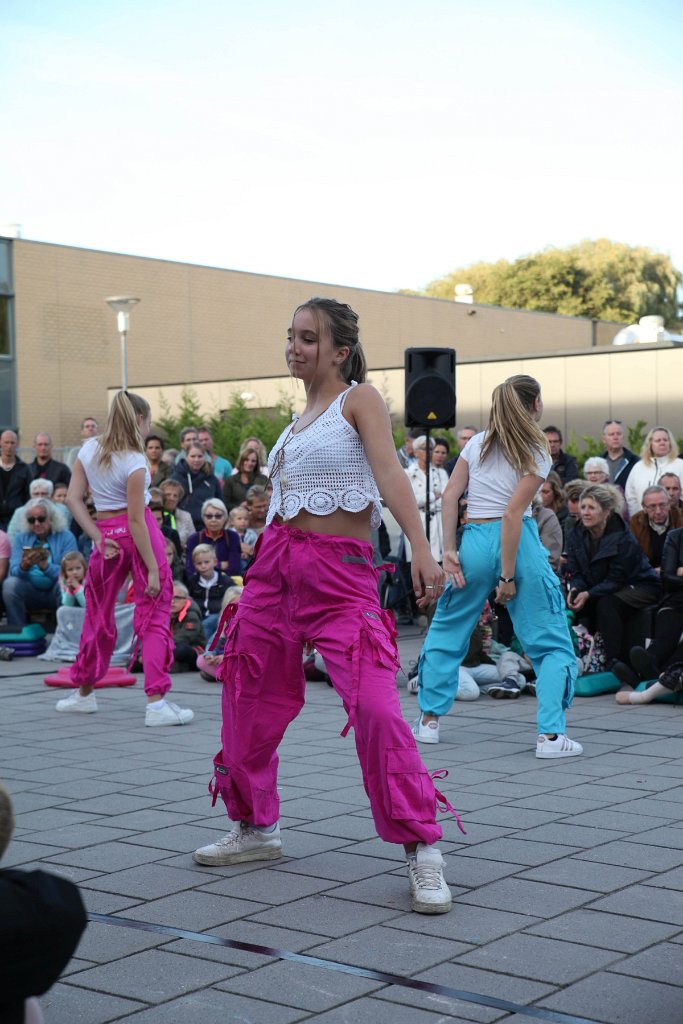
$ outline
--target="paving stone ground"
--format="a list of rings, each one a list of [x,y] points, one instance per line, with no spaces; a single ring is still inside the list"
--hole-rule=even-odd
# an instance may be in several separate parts
[[[92,921],[64,977],[42,1001],[47,1024],[102,1024],[127,1020],[142,1024],[286,1024],[309,1020],[335,1024],[415,1024],[540,1020],[551,1011],[605,1024],[683,1024],[683,886],[680,869],[683,847],[683,709],[666,705],[620,709],[611,696],[575,700],[568,731],[586,747],[583,757],[557,762],[535,760],[535,699],[460,701],[441,725],[442,743],[420,748],[429,769],[449,769],[441,787],[462,814],[467,836],[445,817],[443,849],[455,902],[451,914],[429,917],[410,913],[402,851],[377,839],[361,781],[352,737],[339,738],[346,718],[333,691],[324,684],[308,683],[306,708],[288,732],[281,749],[283,859],[218,869],[196,866],[190,852],[230,829],[220,805],[212,809],[207,787],[220,730],[220,688],[187,673],[174,679],[174,698],[197,713],[190,727],[146,730],[142,687],[100,691],[97,715],[57,715],[53,708],[59,693],[42,685],[52,663],[22,658],[0,666],[0,776],[13,794],[18,828],[2,866],[45,867],[77,882],[90,912],[268,947],[257,952],[211,944],[193,938]],[[432,993],[276,956],[275,949],[433,983],[453,991]],[[462,997],[463,991],[534,1008],[535,1019]],[[404,669],[416,659],[421,641],[417,629],[405,629],[399,641]],[[398,681],[405,718],[416,717],[416,699],[405,691],[405,676]]]

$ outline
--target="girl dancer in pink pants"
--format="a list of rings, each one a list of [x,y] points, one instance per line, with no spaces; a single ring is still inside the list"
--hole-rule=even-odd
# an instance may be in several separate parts
[[[74,466],[66,503],[78,523],[94,543],[85,584],[86,614],[77,659],[70,672],[73,683],[80,688],[55,705],[60,712],[96,712],[97,706],[93,685],[107,673],[116,638],[114,611],[117,595],[130,573],[133,579],[135,598],[134,628],[136,637],[141,641],[147,702],[145,722],[147,726],[184,725],[193,719],[193,712],[171,703],[164,698],[171,685],[168,671],[173,658],[173,644],[169,628],[172,580],[165,553],[165,540],[148,508],[150,475],[143,444],[152,424],[149,404],[139,396],[121,390],[114,399],[104,434],[85,441]],[[97,522],[93,522],[84,504],[84,493],[90,490],[97,512]]]
[[[222,750],[215,759],[214,793],[219,792],[235,825],[233,832],[193,854],[199,864],[218,865],[277,858],[281,855],[277,782],[277,749],[286,729],[304,705],[303,645],[310,642],[322,655],[328,673],[349,717],[342,736],[353,726],[357,750],[378,834],[386,841],[403,844],[407,853],[412,909],[424,913],[448,912],[452,897],[443,877],[441,854],[434,844],[443,834],[435,821],[437,791],[419,756],[412,733],[401,714],[395,680],[398,663],[392,617],[380,608],[369,531],[380,522],[380,492],[412,544],[412,575],[418,602],[422,607],[441,592],[445,575],[430,553],[409,482],[397,459],[386,407],[376,389],[363,382],[367,364],[359,341],[357,316],[348,306],[329,299],[312,299],[295,310],[285,348],[289,372],[304,383],[307,399],[305,410],[282,434],[268,460],[274,490],[268,517],[244,591],[229,624],[221,672],[224,684]]]

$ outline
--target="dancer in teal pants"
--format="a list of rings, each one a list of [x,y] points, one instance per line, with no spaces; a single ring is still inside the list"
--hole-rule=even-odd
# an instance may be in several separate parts
[[[565,710],[570,706],[576,674],[576,660],[567,625],[562,594],[530,514],[530,501],[549,472],[551,463],[545,438],[538,425],[543,408],[538,382],[525,375],[515,375],[494,389],[488,430],[474,436],[462,452],[442,499],[444,545],[453,540],[444,553],[444,568],[452,580],[440,599],[420,657],[418,698],[421,714],[412,730],[421,743],[439,742],[439,719],[449,711],[457,691],[458,671],[486,598],[495,589],[496,601],[507,606],[518,638],[537,675],[538,715],[537,758],[576,757],[583,748],[565,735]],[[468,490],[468,523],[464,528],[460,553],[454,547],[458,499]]]

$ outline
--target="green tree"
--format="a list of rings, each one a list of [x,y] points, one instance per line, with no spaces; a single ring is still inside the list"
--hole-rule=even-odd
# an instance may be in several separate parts
[[[242,441],[249,436],[258,437],[269,451],[285,427],[291,422],[292,410],[291,400],[283,394],[275,409],[249,409],[237,391],[232,394],[227,409],[218,411],[203,410],[195,392],[189,387],[183,389],[180,405],[174,411],[161,393],[159,399],[163,415],[156,417],[156,423],[170,447],[179,447],[179,431],[185,426],[207,425],[213,434],[215,450],[235,464]]]
[[[473,286],[475,301],[479,303],[631,323],[646,315],[661,315],[668,327],[678,328],[680,314],[679,289],[683,283],[683,275],[673,265],[668,256],[645,247],[598,239],[586,240],[566,248],[547,248],[540,252],[522,257],[512,262],[476,263],[456,270],[429,284],[421,294],[452,300],[456,283],[467,283]]]

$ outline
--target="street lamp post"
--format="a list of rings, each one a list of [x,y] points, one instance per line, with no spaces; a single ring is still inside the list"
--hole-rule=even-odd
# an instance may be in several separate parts
[[[126,349],[126,342],[130,319],[130,311],[140,300],[134,297],[116,296],[107,298],[106,297],[105,301],[117,315],[117,326],[120,338],[121,352],[121,387],[123,391],[127,390],[127,372]]]

